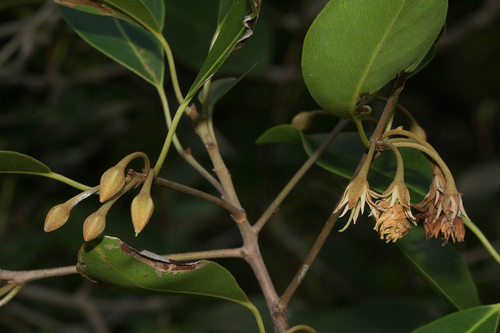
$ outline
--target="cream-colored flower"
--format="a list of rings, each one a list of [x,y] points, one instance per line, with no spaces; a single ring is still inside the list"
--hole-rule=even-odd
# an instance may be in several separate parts
[[[339,217],[343,217],[351,209],[351,213],[349,219],[345,226],[339,232],[343,232],[350,224],[352,220],[355,224],[359,215],[364,213],[365,204],[367,203],[373,215],[376,213],[376,207],[373,198],[377,199],[379,195],[370,189],[366,177],[360,177],[358,176],[349,183],[337,207],[334,211],[334,213],[342,212]]]

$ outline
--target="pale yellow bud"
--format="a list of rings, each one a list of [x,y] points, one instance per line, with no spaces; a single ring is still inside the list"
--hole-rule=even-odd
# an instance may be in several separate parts
[[[140,192],[134,199],[131,205],[131,213],[132,221],[136,235],[141,232],[149,221],[151,217],[154,210],[154,204],[152,199],[149,193]]]
[[[100,202],[104,202],[108,200],[115,195],[122,189],[125,184],[125,167],[121,168],[119,164],[107,170],[102,176],[100,182],[100,191],[99,195],[100,197]]]
[[[54,206],[48,213],[45,220],[44,227],[44,232],[50,232],[55,230],[59,228],[66,223],[69,218],[71,210],[73,207],[86,198],[97,191],[99,187],[93,187],[75,196],[64,203]]]
[[[49,232],[53,231],[59,228],[66,223],[69,218],[72,206],[70,202],[65,202],[65,203],[54,206],[48,213],[45,219],[44,226],[44,231]]]
[[[134,199],[131,205],[131,215],[132,221],[136,235],[141,232],[149,221],[151,217],[154,210],[154,204],[152,199],[150,195],[150,191],[154,177],[154,169],[150,169],[147,175],[146,179],[140,192]]]
[[[83,235],[86,242],[90,241],[96,238],[104,231],[106,224],[105,213],[99,210],[87,217],[83,225]]]
[[[144,153],[140,152],[136,152],[130,154],[125,157],[118,163],[113,167],[107,170],[102,176],[100,182],[100,202],[103,203],[108,200],[115,195],[122,189],[125,184],[125,169],[130,162],[132,160],[139,157],[143,157],[145,164],[145,169],[148,170],[150,169],[149,159]]]

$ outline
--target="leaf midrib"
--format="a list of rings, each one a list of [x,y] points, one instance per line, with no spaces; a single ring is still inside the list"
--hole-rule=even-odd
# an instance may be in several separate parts
[[[361,93],[361,89],[381,49],[387,37],[390,33],[396,21],[401,13],[407,2],[408,1],[404,1],[401,6],[387,30],[377,48],[375,49],[371,59],[366,68],[352,97],[349,110],[350,109],[349,113],[353,113],[353,108],[356,104],[359,99]]]

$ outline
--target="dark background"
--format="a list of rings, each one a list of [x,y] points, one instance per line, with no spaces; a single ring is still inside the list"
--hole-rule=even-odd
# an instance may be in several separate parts
[[[160,102],[154,87],[89,46],[61,18],[54,3],[32,0],[1,0],[0,5],[0,150],[18,151],[38,159],[55,171],[90,186],[97,185],[102,173],[132,151],[144,151],[155,162],[167,133]],[[427,133],[428,139],[453,171],[468,214],[494,244],[499,247],[500,179],[499,111],[500,105],[500,6],[497,1],[450,1],[447,32],[438,45],[434,61],[408,83],[399,101],[412,112]],[[301,44],[310,23],[325,4],[324,0],[265,0],[255,34],[243,48],[232,55],[214,79],[240,75],[256,62],[258,66],[217,104],[214,121],[220,146],[241,202],[250,220],[254,223],[308,156],[299,148],[282,144],[259,146],[254,142],[267,128],[289,122],[297,112],[317,109],[300,76]],[[362,219],[341,234],[333,232],[312,269],[292,300],[289,316],[291,323],[308,323],[320,332],[330,332],[334,321],[336,331],[405,332],[454,311],[400,260],[394,248],[378,238],[371,221]],[[0,312],[0,332],[256,332],[251,313],[240,305],[220,301],[161,297],[134,297],[114,293],[74,275],[32,282]],[[43,221],[50,208],[76,195],[78,191],[54,180],[33,176],[0,175],[0,269],[23,270],[73,265],[82,242],[82,222],[100,206],[95,197],[76,206],[66,226],[50,234],[43,233]],[[105,234],[116,236],[132,245],[162,254],[240,246],[242,239],[228,213],[217,207],[190,196],[154,187],[155,213],[145,230],[135,239],[128,210],[133,194],[121,198],[108,213]],[[263,230],[260,238],[261,250],[278,292],[284,291],[332,210],[347,181],[316,166],[304,177]],[[182,91],[186,93],[204,59],[216,23],[218,1],[185,1],[187,18],[167,15],[165,35],[173,50]],[[484,304],[495,303],[500,299],[500,269],[469,231],[464,243],[454,245],[470,268]],[[215,190],[172,150],[160,176],[215,194]],[[268,313],[255,278],[245,261],[236,259],[216,260],[231,272],[268,321]],[[183,144],[209,170],[211,165],[189,119],[183,119],[177,132]],[[328,132],[338,120],[321,115],[307,133]],[[172,110],[178,107],[166,73],[165,85]]]

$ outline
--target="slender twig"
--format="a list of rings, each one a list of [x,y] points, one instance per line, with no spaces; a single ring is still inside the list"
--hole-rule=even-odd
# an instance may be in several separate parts
[[[174,260],[185,261],[204,259],[227,258],[244,258],[245,253],[242,247],[239,248],[223,249],[192,252],[183,253],[175,254],[169,254],[163,256]]]
[[[308,255],[301,266],[299,270],[283,294],[275,304],[275,308],[280,309],[286,309],[288,306],[290,300],[293,295],[302,281],[313,262],[323,246],[327,238],[335,224],[341,212],[331,214],[323,229],[317,239]]]
[[[347,125],[350,122],[346,120],[340,120],[339,122],[332,131],[316,150],[306,161],[282,190],[266,210],[253,227],[256,232],[260,232],[262,228],[268,220],[278,208],[282,202],[303,176],[316,161],[338,135]]]
[[[380,118],[377,126],[372,136],[371,140],[379,141],[384,131],[385,127],[391,116],[400,94],[404,87],[406,78],[409,73],[401,72],[398,77],[394,85],[393,89]]]
[[[77,274],[76,266],[72,265],[74,266],[70,266],[48,269],[33,270],[23,271],[16,271],[0,270],[0,280],[5,280],[13,282],[19,284],[23,284],[35,280],[52,277],[73,274]]]
[[[231,213],[234,218],[241,219],[245,213],[242,209],[237,208],[228,202],[204,192],[169,180],[158,177],[154,182],[155,185],[164,187],[168,188],[197,197],[217,205],[225,209]]]

